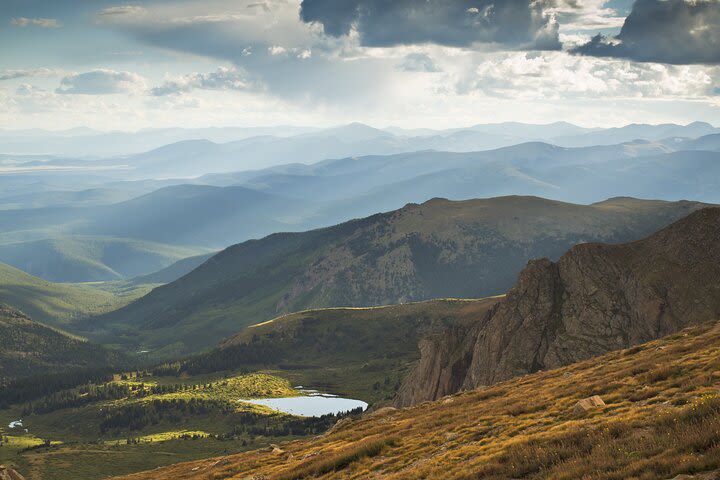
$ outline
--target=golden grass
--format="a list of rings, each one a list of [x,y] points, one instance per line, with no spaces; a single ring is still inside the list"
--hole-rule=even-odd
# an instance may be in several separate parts
[[[245,478],[252,475],[272,479],[297,478],[337,478],[432,479],[469,478],[635,479],[670,478],[678,474],[720,468],[720,323],[710,323],[628,350],[615,352],[556,370],[542,372],[402,410],[381,412],[341,426],[327,435],[281,445],[283,452],[256,451],[210,460],[172,466],[151,472],[132,475],[126,479],[196,479]],[[581,415],[572,412],[576,401],[598,393],[608,405]],[[352,455],[353,449],[369,442],[393,439],[367,455]]]

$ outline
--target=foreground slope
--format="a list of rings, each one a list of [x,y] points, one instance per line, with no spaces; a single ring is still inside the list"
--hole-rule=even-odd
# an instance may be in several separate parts
[[[119,356],[105,349],[33,321],[23,314],[5,305],[0,305],[0,381],[28,376],[35,374],[44,374],[56,372],[65,372],[77,368],[97,368],[118,362]]]
[[[689,329],[670,337],[561,368],[515,379],[403,410],[387,409],[370,414],[357,421],[340,423],[327,435],[280,445],[281,452],[264,450],[194,462],[124,477],[128,479],[187,479],[262,478],[270,480],[314,478],[455,479],[483,478],[492,479],[579,479],[670,479],[679,474],[713,470],[720,467],[720,398],[717,391],[720,324],[713,322]],[[579,413],[574,410],[575,403],[591,395],[600,395],[606,406]]]
[[[696,212],[643,240],[621,245],[584,244],[575,246],[555,263],[546,259],[530,262],[505,300],[470,329],[460,333],[449,330],[426,340],[423,346],[424,357],[402,387],[396,404],[406,405],[452,393],[460,388],[474,388],[543,369],[554,368],[607,352],[648,341],[700,322],[720,317],[720,208],[707,208]]]
[[[177,281],[155,289],[147,296],[123,309],[87,324],[88,334],[101,338],[121,339],[134,347],[153,350],[158,356],[170,356],[206,348],[246,326],[267,320],[283,313],[311,308],[339,306],[368,306],[446,297],[478,298],[505,293],[529,259],[546,256],[557,258],[573,244],[590,241],[619,242],[641,238],[703,206],[693,202],[663,202],[618,198],[588,206],[570,204],[533,197],[501,197],[489,199],[455,202],[436,198],[421,205],[411,204],[399,210],[341,224],[334,227],[301,233],[276,234],[257,241],[250,241],[228,248]]]

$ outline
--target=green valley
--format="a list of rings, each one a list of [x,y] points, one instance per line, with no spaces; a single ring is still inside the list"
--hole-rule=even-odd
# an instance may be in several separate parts
[[[53,283],[33,276],[11,266],[0,263],[0,300],[24,312],[37,321],[64,328],[70,328],[74,322],[92,315],[96,315],[116,309],[147,293],[149,286],[125,288],[119,285],[101,285]],[[114,289],[118,294],[112,293]]]

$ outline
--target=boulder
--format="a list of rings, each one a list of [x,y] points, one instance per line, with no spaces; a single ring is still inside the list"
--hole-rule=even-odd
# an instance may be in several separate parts
[[[578,414],[583,413],[596,408],[601,407],[606,405],[600,396],[595,395],[590,397],[583,399],[577,402],[574,407],[574,413]]]
[[[269,448],[272,453],[276,455],[280,455],[285,453],[285,451],[275,444],[270,444]]]

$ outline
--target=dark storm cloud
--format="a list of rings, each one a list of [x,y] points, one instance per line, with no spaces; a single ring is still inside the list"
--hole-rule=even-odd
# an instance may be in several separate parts
[[[496,43],[513,48],[560,49],[557,24],[541,10],[545,2],[526,0],[392,0],[302,0],[300,16],[304,22],[322,24],[326,34],[337,37],[349,34],[353,29],[357,30],[362,45],[376,47],[431,43],[448,46],[468,47],[478,43]]]
[[[637,61],[676,64],[720,64],[720,2],[716,0],[637,0],[634,4],[631,12],[625,21],[620,33],[612,40],[600,34],[587,43],[572,50],[573,53],[592,56],[628,58]]]

